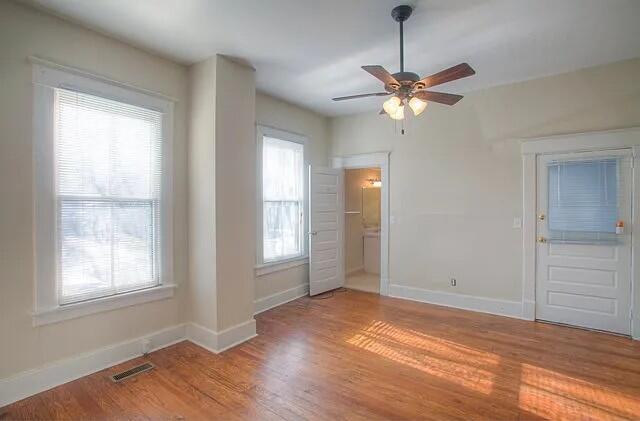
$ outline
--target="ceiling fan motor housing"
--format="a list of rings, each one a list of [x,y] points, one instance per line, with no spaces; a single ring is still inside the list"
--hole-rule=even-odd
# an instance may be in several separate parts
[[[407,5],[401,5],[396,7],[392,10],[391,15],[396,22],[403,22],[407,20],[411,15],[413,10],[411,6]]]

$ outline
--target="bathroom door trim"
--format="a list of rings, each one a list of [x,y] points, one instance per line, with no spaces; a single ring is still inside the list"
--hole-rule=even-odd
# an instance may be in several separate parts
[[[390,187],[389,182],[389,163],[390,151],[382,151],[373,153],[350,155],[338,156],[333,158],[332,163],[333,168],[350,169],[375,168],[380,168],[381,172],[381,219],[380,242],[380,295],[389,296],[389,191]]]

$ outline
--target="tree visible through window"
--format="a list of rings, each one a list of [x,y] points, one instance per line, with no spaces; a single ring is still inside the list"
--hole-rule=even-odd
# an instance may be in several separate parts
[[[263,262],[269,262],[296,257],[304,254],[303,236],[304,192],[304,154],[303,145],[298,143],[264,136],[262,148],[263,235]]]

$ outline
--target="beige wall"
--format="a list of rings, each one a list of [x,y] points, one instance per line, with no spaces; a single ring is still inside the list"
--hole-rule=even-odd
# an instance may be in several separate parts
[[[186,68],[146,53],[122,43],[13,2],[0,1],[0,144],[0,311],[0,378],[54,361],[133,338],[182,322],[184,309],[182,305],[187,275],[186,178],[186,114],[188,91],[188,77]],[[178,99],[175,109],[174,167],[174,250],[175,280],[180,285],[174,298],[135,306],[33,328],[30,314],[33,310],[34,285],[33,228],[32,102],[31,64],[26,59],[32,55],[92,72],[139,87],[163,93]]]
[[[431,103],[423,115],[408,122],[406,136],[395,134],[393,121],[374,112],[332,119],[332,155],[338,155],[390,150],[390,207],[392,222],[390,229],[390,276],[392,284],[517,301],[521,301],[521,230],[512,228],[513,218],[522,216],[521,158],[518,138],[640,126],[640,58],[570,73],[470,93],[453,108]],[[450,276],[457,277],[458,287],[449,287]]]
[[[215,165],[216,259],[216,282],[218,306],[218,331],[223,330],[252,319],[254,311],[254,270],[256,249],[255,242],[256,177],[255,114],[255,71],[251,68],[236,63],[218,54],[216,74],[215,147],[216,161]]]
[[[188,167],[189,171],[189,202],[188,206],[189,244],[189,253],[188,312],[189,320],[214,331],[217,327],[216,268],[215,185],[215,93],[216,58],[214,57],[189,67],[190,86],[189,129]]]
[[[362,216],[363,205],[362,200],[362,188],[369,185],[368,179],[380,179],[381,175],[380,169],[370,168],[365,169],[349,169],[345,170],[344,181],[345,187],[345,210],[350,211],[361,212],[358,214],[345,214],[345,221],[344,225],[345,231],[345,269],[346,273],[356,271],[363,268],[364,264],[363,257],[363,240],[364,230]]]
[[[311,165],[328,166],[329,134],[329,124],[327,118],[313,112],[259,92],[256,95],[256,123],[307,136],[309,140],[308,154]],[[272,273],[255,278],[255,295],[256,300],[309,283],[309,270],[308,265],[304,265],[278,272]]]

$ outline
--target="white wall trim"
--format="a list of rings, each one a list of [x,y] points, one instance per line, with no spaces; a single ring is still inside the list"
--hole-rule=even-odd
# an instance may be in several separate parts
[[[174,292],[160,286],[171,288],[174,283],[173,214],[173,173],[174,103],[162,96],[89,73],[34,57],[29,57],[32,64],[33,102],[33,114],[32,119],[33,135],[34,189],[33,193],[35,241],[34,258],[35,264],[34,313],[39,316],[34,318],[34,325],[50,323],[100,311],[111,309],[104,302],[122,300],[124,306],[131,305],[133,299],[125,293],[112,297],[96,305],[96,311],[87,310],[96,300],[78,305],[73,311],[60,305],[56,284],[57,272],[56,267],[58,235],[55,221],[57,213],[54,181],[53,116],[55,88],[67,88],[134,105],[156,110],[162,113],[162,127],[163,135],[161,140],[162,156],[160,211],[160,275],[156,292],[148,293],[149,297],[165,295],[157,299],[165,298]]]
[[[640,126],[622,129],[562,135],[531,139],[521,139],[521,148],[523,159],[523,266],[522,280],[523,300],[523,316],[529,320],[535,320],[536,254],[537,253],[536,240],[537,225],[536,221],[537,207],[537,160],[540,155],[555,153],[586,152],[619,149],[632,149],[634,160],[640,155]],[[640,277],[640,235],[632,235],[632,305],[631,336],[636,340],[640,339],[640,288],[637,282]],[[635,217],[640,208],[640,172],[637,165],[633,167],[633,219],[632,232],[640,234],[640,218]]]
[[[640,127],[632,127],[630,128],[560,135],[536,138],[531,138],[521,139],[521,148],[522,154],[541,154],[567,152],[576,152],[625,148],[640,145]]]
[[[281,305],[307,295],[309,291],[309,287],[308,283],[306,283],[259,299],[254,301],[255,315]]]
[[[350,155],[334,157],[332,161],[333,168],[353,169],[358,168],[362,168],[379,167],[381,171],[381,220],[380,243],[380,295],[384,296],[389,295],[389,227],[390,208],[389,205],[390,179],[389,161],[391,152],[387,151],[364,154]]]
[[[151,340],[151,350],[157,350],[179,342],[185,339],[185,325],[181,324],[164,329],[133,339],[99,349],[17,374],[13,376],[0,380],[0,407],[71,381],[143,355],[142,348],[142,341],[147,339]]]
[[[221,331],[217,332],[200,325],[192,322],[187,324],[186,333],[186,338],[190,341],[216,354],[222,352],[257,336],[256,329],[256,321],[252,317],[251,319]]]
[[[0,379],[0,408],[17,401],[82,377],[113,366],[143,355],[143,341],[151,340],[151,352],[185,340],[188,340],[214,353],[220,353],[256,336],[256,323],[254,318],[219,332],[215,332],[194,323],[185,323],[170,327],[132,339],[75,356],[20,373],[4,379]]]
[[[467,295],[450,293],[441,291],[423,289],[391,284],[389,287],[389,296],[399,298],[407,299],[420,302],[445,306],[455,308],[480,312],[509,317],[523,319],[523,306],[521,302]]]
[[[154,91],[142,88],[101,75],[74,67],[65,65],[36,56],[29,56],[28,59],[30,63],[73,74],[79,76],[92,79],[103,82],[107,82],[113,85],[129,90],[133,90],[144,94],[153,96],[176,103],[179,101],[176,98]]]
[[[303,256],[292,259],[276,262],[262,264],[254,266],[255,272],[255,276],[260,277],[268,274],[287,270],[295,267],[304,265],[309,263],[308,256]]]
[[[138,290],[106,297],[99,298],[88,301],[60,306],[54,308],[33,313],[33,326],[39,326],[54,323],[100,312],[108,311],[130,306],[169,298],[173,296],[176,285],[159,285],[161,286]]]
[[[308,168],[310,164],[310,140],[307,136],[261,124],[256,124],[256,201],[257,205],[256,212],[256,267],[268,266],[270,262],[264,262],[263,237],[263,170],[262,166],[263,162],[263,149],[264,137],[270,137],[299,144],[303,146],[303,175],[304,179],[303,183],[304,189],[303,197],[302,228],[301,234],[302,242],[302,250],[300,256],[295,256],[284,261],[294,260],[307,257],[309,253],[306,234],[309,230],[309,222],[307,217],[309,205],[309,175]],[[272,262],[276,264],[280,262]]]

